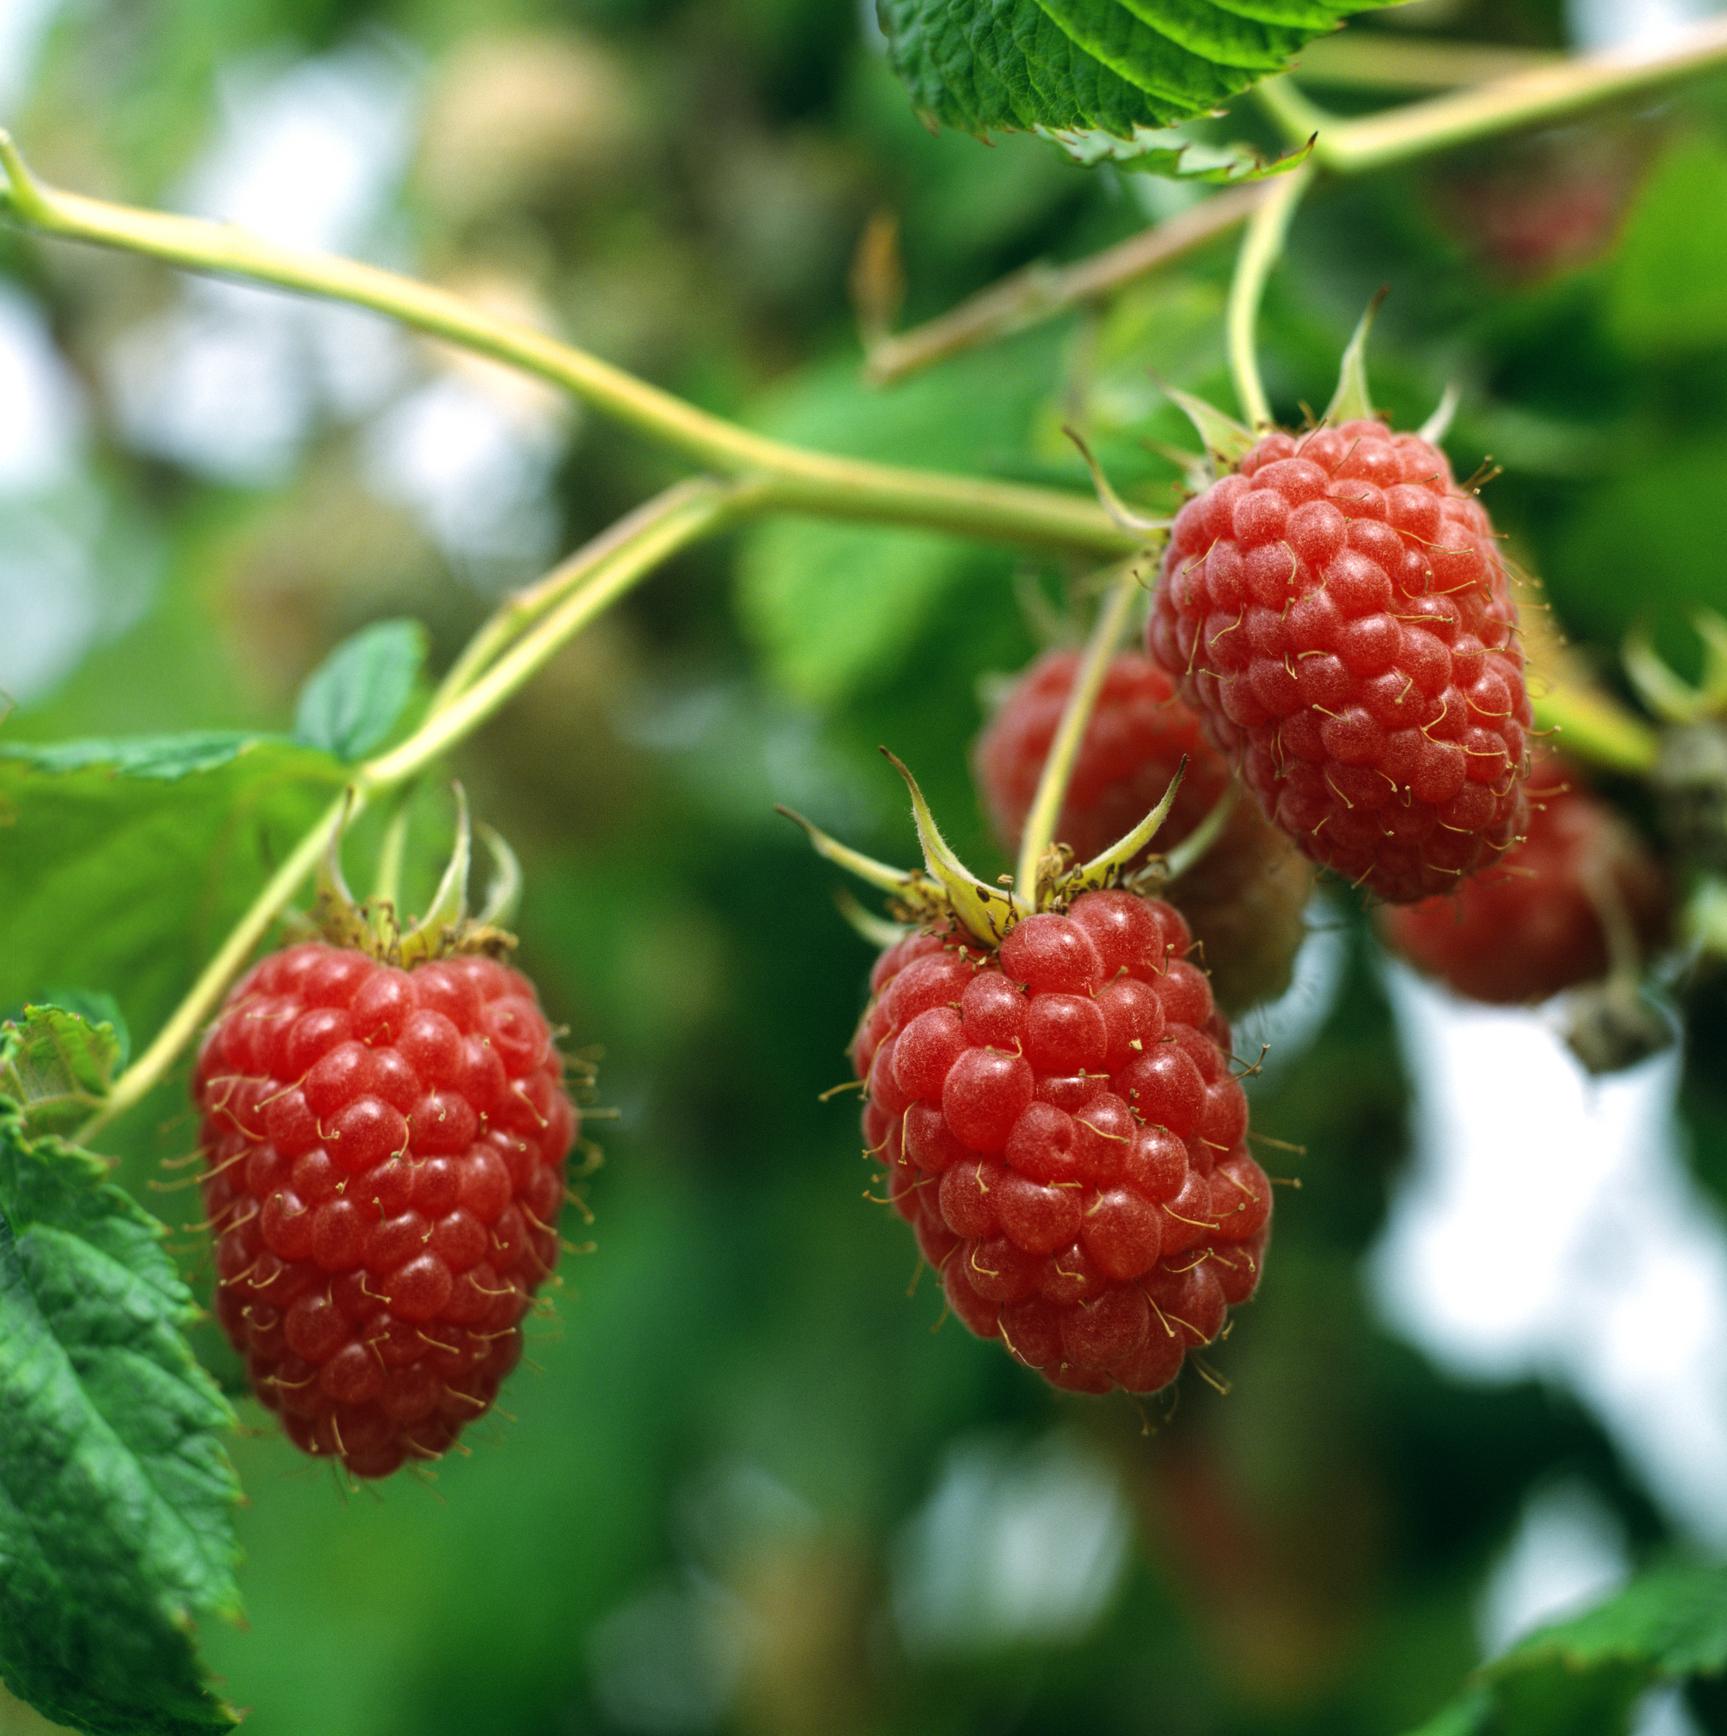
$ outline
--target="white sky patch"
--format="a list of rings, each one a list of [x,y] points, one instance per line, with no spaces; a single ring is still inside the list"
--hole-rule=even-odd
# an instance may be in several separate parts
[[[1670,1053],[1612,1079],[1593,1081],[1581,1072],[1541,1013],[1468,1007],[1395,966],[1389,980],[1415,1083],[1417,1154],[1370,1264],[1369,1284],[1384,1318],[1437,1361],[1478,1378],[1551,1378],[1567,1384],[1590,1407],[1678,1526],[1702,1542],[1727,1543],[1727,1240],[1720,1215],[1685,1169],[1673,1109],[1679,1061]]]
[[[370,431],[365,458],[367,480],[380,494],[403,503],[420,518],[439,545],[483,589],[494,588],[483,569],[494,562],[505,569],[512,582],[547,563],[555,551],[555,523],[548,496],[568,433],[563,419],[538,400],[492,389],[480,378],[463,372],[432,379],[392,408]]]
[[[0,281],[0,477],[0,499],[49,486],[72,475],[81,462],[84,409],[77,383],[54,347],[46,321],[34,304]]]
[[[1569,0],[1566,9],[1570,38],[1577,47],[1592,50],[1634,48],[1653,53],[1670,45],[1699,20],[1719,10],[1705,0]]]
[[[320,417],[365,415],[394,391],[410,366],[409,340],[379,317],[255,288],[187,277],[173,307],[130,328],[106,361],[122,428],[135,445],[222,480],[262,484],[283,479]],[[414,137],[419,80],[404,55],[372,43],[287,66],[248,61],[223,74],[219,122],[202,156],[169,203],[198,215],[240,224],[287,244],[377,259]]]
[[[49,27],[62,4],[62,0],[0,0],[0,109],[10,110],[21,101],[28,87],[35,60]]]
[[[1110,1466],[1076,1437],[1059,1432],[1023,1447],[992,1438],[964,1441],[946,1455],[933,1492],[909,1523],[894,1553],[892,1603],[902,1641],[913,1651],[986,1650],[1013,1643],[1058,1643],[1082,1637],[1107,1608],[1120,1584],[1132,1528],[1125,1498]]]

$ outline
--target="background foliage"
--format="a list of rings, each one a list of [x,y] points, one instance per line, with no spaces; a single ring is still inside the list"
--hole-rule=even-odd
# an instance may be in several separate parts
[[[1323,905],[1313,966],[1291,1003],[1242,1032],[1275,1040],[1254,1123],[1297,1146],[1266,1285],[1221,1358],[1235,1391],[1185,1390],[1172,1415],[1059,1399],[938,1317],[900,1227],[861,1202],[853,1105],[815,1097],[838,1079],[868,960],[776,800],[895,860],[911,841],[882,740],[912,763],[966,858],[989,860],[964,768],[982,678],[1025,662],[1055,593],[1051,570],[946,538],[783,520],[687,558],[567,652],[456,764],[476,806],[524,857],[523,952],[574,1042],[603,1044],[608,1163],[593,1188],[598,1253],[569,1263],[559,1315],[493,1421],[438,1482],[345,1496],[241,1403],[245,1631],[206,1622],[204,1646],[258,1736],[582,1731],[1359,1733],[1516,1731],[1723,1728],[1727,1698],[1706,1679],[1650,1703],[1648,1684],[1721,1666],[1719,1578],[1668,1569],[1701,1634],[1623,1610],[1458,1684],[1508,1637],[1518,1571],[1551,1589],[1703,1552],[1727,1539],[1727,1506],[1673,1493],[1576,1357],[1449,1358],[1372,1280],[1391,1218],[1414,1201],[1463,1112],[1422,1098],[1424,1032],[1342,899]],[[883,392],[862,383],[846,288],[854,242],[873,211],[898,213],[915,320],[1036,256],[1080,257],[1191,195],[1135,176],[1082,174],[1039,139],[930,137],[863,22],[816,0],[513,0],[486,13],[445,0],[94,0],[47,8],[7,118],[52,179],[128,200],[232,208],[562,323],[591,348],[758,427],[840,450],[1039,480],[1081,480],[1062,422],[1084,425],[1118,486],[1167,499],[1181,427],[1150,377],[1226,397],[1220,328],[1227,246],[1072,317]],[[0,759],[0,1009],[71,988],[109,991],[134,1034],[153,1031],[252,890],[388,722],[295,694],[339,639],[377,620],[423,619],[439,667],[485,603],[667,480],[649,448],[490,370],[399,342],[356,314],[298,307],[0,233],[0,315],[43,347],[64,408],[34,457],[10,452],[0,502],[0,596],[19,629],[0,650],[0,683],[18,696]],[[1262,349],[1278,409],[1323,402],[1349,327],[1383,281],[1375,386],[1409,420],[1460,382],[1453,455],[1501,459],[1493,511],[1603,669],[1634,624],[1683,661],[1689,607],[1723,598],[1716,502],[1727,487],[1727,90],[1720,82],[1579,127],[1322,190],[1303,211],[1267,306]],[[1626,1188],[1671,1189],[1719,1267],[1727,1113],[1708,1031],[1637,1099]],[[1568,22],[1547,0],[1464,1],[1388,14],[1374,26],[1552,47]],[[176,1085],[111,1134],[125,1184],[190,1225],[193,1195],[148,1193],[193,1139]],[[199,758],[51,770],[50,740],[212,729]],[[1584,1332],[1594,1300],[1636,1280],[1607,1246],[1566,1279]],[[1516,207],[1606,199],[1605,222],[1531,240]],[[390,627],[361,650],[409,693],[419,643]],[[1679,1377],[1709,1405],[1727,1397],[1717,1335]],[[1455,1281],[1492,1294],[1496,1269],[1465,1227]],[[1538,1213],[1507,1141],[1503,1211]],[[188,1283],[209,1293],[197,1235],[175,1234]],[[237,1370],[211,1329],[197,1349],[228,1384]],[[429,861],[445,809],[429,799],[419,833]]]

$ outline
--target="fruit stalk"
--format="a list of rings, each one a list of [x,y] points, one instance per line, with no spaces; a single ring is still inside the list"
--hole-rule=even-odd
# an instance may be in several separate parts
[[[1273,418],[1259,372],[1255,341],[1258,316],[1268,278],[1283,250],[1294,211],[1312,179],[1312,170],[1305,166],[1283,175],[1272,196],[1257,208],[1244,234],[1230,288],[1226,314],[1227,346],[1232,377],[1244,420],[1257,431],[1270,426]]]
[[[1100,611],[1046,761],[1022,833],[1016,873],[1016,891],[1032,908],[1036,909],[1040,864],[1053,842],[1079,750],[1089,724],[1111,659],[1127,631],[1134,602],[1143,588],[1142,574],[1133,562],[1121,568]]]

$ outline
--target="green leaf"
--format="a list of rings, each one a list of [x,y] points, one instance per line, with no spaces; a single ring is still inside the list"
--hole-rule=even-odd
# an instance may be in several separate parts
[[[15,1105],[0,1098],[0,1682],[49,1718],[101,1736],[180,1736],[231,1728],[237,1718],[204,1681],[191,1634],[197,1618],[239,1615],[234,1517],[239,1488],[222,1438],[233,1425],[231,1409],[188,1350],[182,1329],[195,1310],[161,1242],[161,1226],[111,1182],[101,1161],[54,1137],[31,1138]]]
[[[304,744],[324,749],[347,761],[360,759],[381,745],[402,717],[426,657],[428,636],[419,621],[399,619],[372,624],[337,646],[304,683],[296,709],[295,738]]]
[[[982,138],[998,130],[1098,131],[1122,139],[1204,115],[1266,76],[1284,70],[1300,47],[1337,27],[1347,16],[1400,0],[1271,0],[1249,7],[1217,0],[877,0],[894,66],[924,115]]]
[[[941,598],[980,570],[1000,571],[999,559],[954,538],[927,533],[779,517],[749,531],[737,567],[737,600],[742,623],[778,686],[802,703],[835,704],[888,670],[915,644]],[[951,362],[884,392],[867,386],[850,359],[812,370],[778,395],[761,421],[766,431],[827,450],[951,469],[971,469],[1016,457],[1054,371],[1052,341],[1045,333]]]
[[[1579,1673],[1619,1663],[1634,1664],[1650,1677],[1668,1680],[1697,1675],[1716,1675],[1727,1669],[1727,1565],[1674,1564],[1648,1571],[1610,1599],[1578,1615],[1546,1626],[1520,1642],[1484,1672],[1489,1682],[1501,1682],[1531,1670],[1555,1668]]]
[[[1670,1564],[1651,1570],[1599,1605],[1535,1631],[1483,1669],[1461,1697],[1410,1736],[1594,1736],[1620,1731],[1629,1708],[1650,1685],[1727,1672],[1727,1565]]]
[[[112,1022],[94,1023],[78,1012],[55,1004],[26,1006],[18,1019],[0,1023],[0,1093],[17,1105],[27,1126],[34,1132],[66,1132],[82,1123],[106,1096],[121,1059],[121,1045]]]
[[[12,760],[42,772],[64,773],[99,767],[114,776],[172,782],[197,773],[215,770],[279,738],[249,732],[209,731],[169,735],[116,738],[95,738],[53,743],[8,743],[0,746],[0,759]]]
[[[341,786],[346,771],[328,755],[278,740],[234,737],[232,752],[199,751],[190,737],[138,742],[81,742],[46,748],[15,743],[0,750],[0,910],[5,912],[4,944],[0,944],[0,1009],[46,1000],[59,983],[100,982],[116,986],[132,1029],[151,1030],[161,1021],[256,891]]]
[[[1727,150],[1716,140],[1700,136],[1679,140],[1667,151],[1641,193],[1623,232],[1607,297],[1610,331],[1636,356],[1664,357],[1717,348],[1727,340],[1727,276],[1720,264],[1727,255],[1727,204],[1720,191],[1727,178]]]

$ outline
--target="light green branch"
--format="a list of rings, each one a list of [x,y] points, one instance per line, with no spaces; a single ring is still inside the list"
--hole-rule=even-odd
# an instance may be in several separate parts
[[[936,528],[988,540],[1107,556],[1124,552],[1132,545],[1090,496],[928,472],[816,452],[767,438],[694,405],[564,341],[499,318],[444,290],[377,267],[279,245],[235,226],[122,206],[49,187],[33,175],[10,137],[0,131],[0,162],[9,183],[0,195],[0,212],[40,234],[133,252],[202,273],[243,279],[383,313],[410,328],[541,378],[707,468],[767,479],[776,503],[791,509]]]

